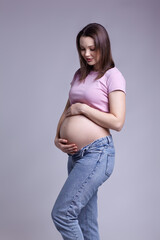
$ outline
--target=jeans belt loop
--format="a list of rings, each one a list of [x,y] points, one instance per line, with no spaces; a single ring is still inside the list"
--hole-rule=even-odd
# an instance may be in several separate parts
[[[89,146],[85,148],[82,150],[82,158],[84,155],[85,151],[87,151],[89,147]]]
[[[107,136],[108,140],[108,144],[110,144],[111,141],[110,136]]]
[[[82,152],[82,158],[84,155],[85,149],[83,149]]]

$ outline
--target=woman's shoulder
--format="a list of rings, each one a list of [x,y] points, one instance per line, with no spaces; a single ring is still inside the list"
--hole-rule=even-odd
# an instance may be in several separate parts
[[[116,75],[122,76],[122,74],[120,70],[115,66],[116,67],[110,68],[110,69],[106,71],[104,75],[108,78],[112,76],[116,76],[114,75],[118,76]]]
[[[125,82],[125,79],[121,71],[120,71],[116,66],[106,71],[104,75],[105,75],[105,80],[108,82],[113,82],[111,81],[116,82],[114,81],[119,82]]]
[[[80,68],[79,68],[75,71],[74,76],[75,77],[77,77],[80,73]]]
[[[70,83],[72,85],[75,81],[79,75],[80,73],[80,69],[81,68],[77,69],[74,73],[72,80]]]
[[[126,92],[126,82],[124,77],[121,72],[117,67],[114,67],[112,68],[107,71],[106,71],[105,75],[106,79],[106,83],[109,89],[109,92],[115,90],[124,90],[122,91]]]

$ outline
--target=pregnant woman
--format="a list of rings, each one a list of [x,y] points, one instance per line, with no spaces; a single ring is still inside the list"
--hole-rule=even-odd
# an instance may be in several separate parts
[[[65,240],[100,240],[99,235],[97,217],[97,194],[99,186],[109,178],[113,171],[115,158],[115,152],[113,140],[110,129],[118,131],[122,129],[125,119],[125,79],[114,63],[112,57],[109,37],[107,31],[102,25],[95,23],[91,23],[84,27],[77,35],[76,41],[80,62],[80,67],[75,73],[71,83],[71,87],[69,93],[69,97],[66,106],[57,126],[57,133],[55,139],[55,144],[59,149],[68,154],[68,177],[54,205],[52,212],[52,218],[57,229]]]

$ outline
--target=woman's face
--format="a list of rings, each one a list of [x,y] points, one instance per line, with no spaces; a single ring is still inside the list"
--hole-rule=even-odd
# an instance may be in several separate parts
[[[94,39],[90,37],[86,37],[82,36],[81,38],[80,36],[80,51],[83,58],[84,58],[88,65],[94,65],[94,69],[96,70],[96,64],[98,63],[100,56],[99,52],[96,50],[95,49]]]

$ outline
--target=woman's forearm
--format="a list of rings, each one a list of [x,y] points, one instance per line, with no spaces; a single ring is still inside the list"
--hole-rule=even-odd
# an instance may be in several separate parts
[[[101,126],[105,128],[114,129],[112,130],[120,131],[122,129],[124,122],[124,120],[122,118],[118,117],[111,113],[106,113],[99,110],[93,108],[85,104],[83,104],[82,110],[82,114],[84,115],[94,122]]]
[[[103,112],[88,105],[83,103],[77,103],[73,104],[67,109],[66,114],[67,117],[70,116],[82,114],[88,118],[102,127],[112,129],[118,131],[119,131],[122,129],[125,119],[125,96],[124,92],[120,91],[114,91],[109,94],[110,105],[110,112]]]

